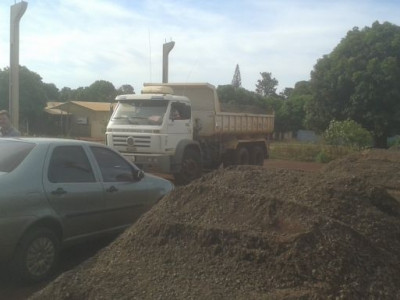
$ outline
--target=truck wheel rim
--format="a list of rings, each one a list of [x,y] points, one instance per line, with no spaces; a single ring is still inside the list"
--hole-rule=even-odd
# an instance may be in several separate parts
[[[54,262],[55,256],[55,248],[51,240],[45,237],[41,237],[33,241],[29,247],[27,251],[26,260],[26,266],[29,273],[35,276],[41,276],[47,273],[51,268]]]

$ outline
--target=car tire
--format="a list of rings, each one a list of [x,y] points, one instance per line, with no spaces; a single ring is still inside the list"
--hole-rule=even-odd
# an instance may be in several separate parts
[[[11,270],[13,274],[18,281],[31,282],[37,282],[48,278],[53,272],[58,262],[60,243],[58,237],[54,232],[46,228],[38,227],[30,230],[22,237],[17,247],[11,262]]]
[[[187,149],[184,153],[181,165],[180,172],[175,175],[175,183],[179,185],[185,185],[198,178],[201,177],[202,173],[201,157],[199,152],[193,149]]]
[[[254,146],[251,150],[250,157],[251,163],[252,165],[256,165],[263,166],[264,162],[264,151],[262,147],[260,146]]]

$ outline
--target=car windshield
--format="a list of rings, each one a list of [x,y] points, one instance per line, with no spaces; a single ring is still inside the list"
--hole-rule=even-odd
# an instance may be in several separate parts
[[[112,119],[115,124],[121,124],[150,125],[161,125],[165,114],[167,109],[168,102],[159,100],[133,100],[135,101],[120,102],[114,114]]]
[[[0,140],[0,172],[12,172],[27,156],[30,152],[35,146],[35,144],[31,143],[16,141],[12,141]]]

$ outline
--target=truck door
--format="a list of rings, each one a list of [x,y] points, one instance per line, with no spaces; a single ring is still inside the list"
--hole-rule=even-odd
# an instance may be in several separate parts
[[[170,107],[168,123],[168,147],[175,148],[179,141],[185,139],[192,139],[192,129],[191,112],[191,108],[189,104],[181,102],[172,102]]]

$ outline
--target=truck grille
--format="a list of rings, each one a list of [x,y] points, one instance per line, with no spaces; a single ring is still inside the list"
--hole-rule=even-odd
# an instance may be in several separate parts
[[[151,136],[131,135],[113,135],[113,143],[114,147],[127,147],[129,146],[137,148],[149,148],[151,145]]]

